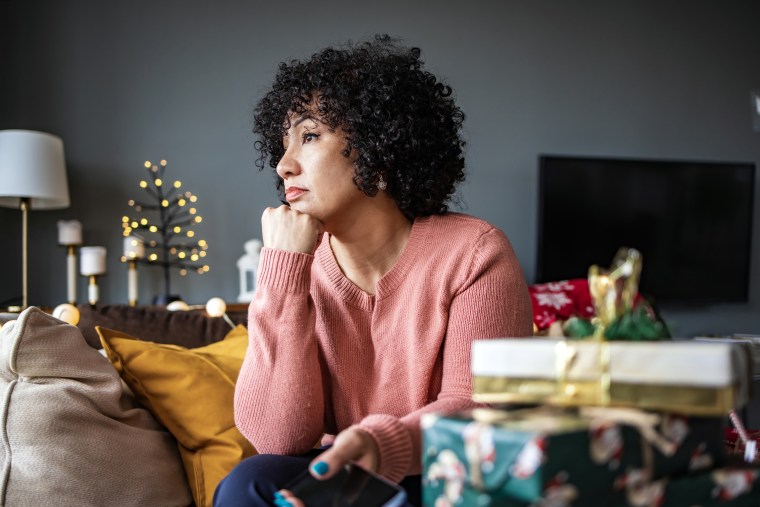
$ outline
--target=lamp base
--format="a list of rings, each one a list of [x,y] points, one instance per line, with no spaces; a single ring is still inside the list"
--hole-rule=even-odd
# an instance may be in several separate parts
[[[165,294],[163,295],[157,295],[153,297],[152,304],[155,305],[167,305],[172,302],[181,300],[181,297],[178,295]]]

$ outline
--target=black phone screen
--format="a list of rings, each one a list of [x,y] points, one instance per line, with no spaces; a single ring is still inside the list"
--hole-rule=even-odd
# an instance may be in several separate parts
[[[364,470],[357,466],[349,465],[328,479],[319,480],[310,475],[308,470],[298,476],[286,487],[308,507],[378,507],[386,505],[392,500],[394,505],[402,505],[405,498],[405,493],[400,487]]]

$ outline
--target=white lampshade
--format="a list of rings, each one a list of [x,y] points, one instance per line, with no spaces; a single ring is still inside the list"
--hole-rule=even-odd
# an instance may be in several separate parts
[[[0,135],[0,206],[19,208],[21,198],[30,198],[30,209],[49,209],[64,208],[70,205],[63,146],[62,140],[58,137],[47,133],[25,130],[1,130]]]

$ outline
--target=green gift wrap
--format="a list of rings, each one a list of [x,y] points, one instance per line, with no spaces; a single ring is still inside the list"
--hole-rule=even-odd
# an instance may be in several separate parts
[[[623,505],[631,488],[665,477],[708,470],[724,465],[727,458],[723,440],[723,419],[649,413],[633,409],[592,408],[568,409],[543,407],[517,410],[478,409],[449,416],[428,414],[422,418],[423,442],[423,504],[428,507],[461,506],[588,506]]]
[[[632,480],[627,485],[624,499],[613,506],[615,507],[760,507],[760,468],[722,468],[706,472],[674,478],[667,478],[649,482]]]

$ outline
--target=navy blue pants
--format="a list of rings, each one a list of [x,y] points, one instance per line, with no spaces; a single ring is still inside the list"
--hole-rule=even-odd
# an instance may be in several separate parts
[[[315,449],[302,456],[263,455],[255,455],[244,460],[235,467],[220,483],[216,489],[213,503],[214,507],[261,507],[273,505],[274,493],[282,488],[293,478],[308,468],[309,463],[325,449]],[[406,490],[408,498],[408,506],[421,506],[421,476],[408,476],[399,484]]]

